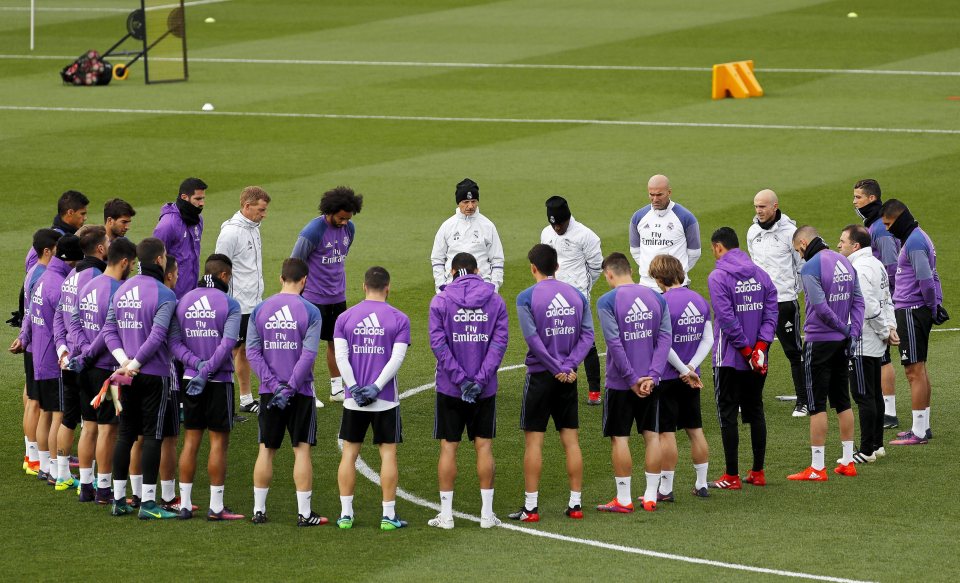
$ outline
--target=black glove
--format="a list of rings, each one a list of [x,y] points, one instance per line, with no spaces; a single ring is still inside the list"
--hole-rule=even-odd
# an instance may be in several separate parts
[[[948,313],[942,304],[939,304],[934,311],[932,319],[933,324],[937,325],[941,325],[948,321],[950,317]]]
[[[23,314],[18,311],[14,311],[10,313],[12,317],[5,322],[15,328],[22,328]]]

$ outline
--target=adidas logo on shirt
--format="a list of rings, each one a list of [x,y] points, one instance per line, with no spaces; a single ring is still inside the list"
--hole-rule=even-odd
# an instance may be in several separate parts
[[[489,315],[479,308],[475,309],[468,309],[460,308],[454,316],[454,321],[460,323],[483,322],[487,322],[489,319]]]
[[[551,318],[555,317],[575,315],[576,313],[576,309],[570,306],[566,299],[558,292],[552,300],[546,313],[546,317]]]
[[[705,322],[705,318],[691,300],[687,305],[683,313],[678,321],[678,325],[690,325],[701,324]]]
[[[42,294],[43,284],[41,281],[34,290],[31,302],[34,305],[39,306],[43,306],[43,301]]]
[[[849,282],[853,280],[853,276],[849,271],[843,264],[842,262],[838,261],[835,265],[834,273],[833,278],[833,283]]]
[[[97,302],[97,290],[93,289],[79,302],[78,307],[79,310],[84,311],[98,313],[99,309]]]
[[[297,330],[297,323],[294,319],[291,313],[288,305],[284,305],[281,309],[277,310],[274,315],[270,316],[265,325],[265,329],[270,330],[280,329],[291,330]]]
[[[647,320],[650,320],[654,317],[652,313],[639,297],[634,299],[634,301],[624,320],[627,323],[636,323]]]
[[[69,278],[64,281],[61,288],[63,293],[67,293],[75,295],[77,292],[77,286],[79,278],[79,272],[75,272],[73,276]]]
[[[133,288],[124,293],[122,297],[117,301],[116,308],[141,309],[142,307],[142,302],[139,296],[139,286],[134,286]]]
[[[198,319],[202,318],[207,319],[216,319],[216,311],[211,308],[207,295],[204,295],[193,304],[185,314],[185,317],[191,319]]]
[[[376,313],[371,313],[359,323],[357,325],[354,330],[354,334],[370,336],[385,336],[385,331],[378,318]]]
[[[761,291],[762,287],[760,283],[755,280],[756,279],[752,277],[745,281],[738,281],[734,292],[740,294],[744,293],[757,292]]]

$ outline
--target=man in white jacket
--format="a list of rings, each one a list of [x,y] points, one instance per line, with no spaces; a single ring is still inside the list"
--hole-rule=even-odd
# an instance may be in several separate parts
[[[545,201],[549,225],[542,230],[540,242],[554,248],[557,252],[559,267],[556,274],[556,279],[574,286],[589,300],[592,288],[602,273],[601,267],[603,260],[600,238],[589,228],[575,220],[565,199],[559,196],[553,196]],[[584,360],[584,366],[588,383],[588,405],[599,405],[601,401],[600,364],[595,342]]]
[[[480,276],[499,290],[503,283],[504,253],[496,227],[491,221],[481,214],[478,207],[479,195],[479,187],[473,180],[466,178],[457,185],[455,195],[457,206],[456,213],[441,225],[436,235],[431,256],[432,268],[436,290],[439,294],[440,287],[452,281],[450,264],[453,257],[462,252],[470,253],[476,258]]]
[[[690,211],[675,202],[671,201],[672,191],[668,177],[662,175],[653,175],[648,182],[648,194],[650,203],[634,213],[630,221],[629,236],[630,251],[637,264],[640,277],[639,283],[660,292],[657,282],[649,275],[649,265],[654,257],[661,254],[668,254],[678,259],[683,266],[686,275],[683,285],[689,286],[689,274],[701,256],[701,245],[698,221]]]
[[[851,359],[849,367],[851,392],[858,407],[861,435],[861,445],[852,458],[855,463],[872,462],[886,453],[883,447],[884,402],[881,387],[881,360],[889,345],[899,345],[894,310],[889,288],[889,278],[885,267],[873,254],[871,247],[871,237],[869,231],[861,225],[848,225],[841,233],[838,250],[847,257],[855,269],[865,304],[864,323],[859,345],[859,353]]]
[[[232,262],[233,275],[229,283],[229,294],[241,305],[241,323],[237,345],[233,352],[236,376],[240,394],[240,411],[258,414],[260,401],[254,399],[251,390],[250,376],[251,368],[246,356],[246,333],[251,312],[263,299],[264,287],[260,225],[265,216],[271,199],[268,193],[258,186],[248,186],[242,190],[240,197],[240,209],[230,219],[223,223],[216,244],[216,252],[228,256]]]
[[[797,399],[793,416],[802,417],[807,415],[806,391],[804,381],[801,348],[800,311],[798,299],[800,287],[799,271],[803,261],[793,248],[792,237],[796,230],[796,223],[780,211],[776,193],[768,188],[757,193],[754,198],[755,217],[747,235],[747,248],[752,260],[769,275],[777,290],[779,313],[776,335],[790,364],[795,393]]]

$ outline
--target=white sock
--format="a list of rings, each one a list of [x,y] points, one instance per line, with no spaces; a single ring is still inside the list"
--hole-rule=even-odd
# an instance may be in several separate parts
[[[97,473],[97,488],[106,488],[110,487],[111,479],[111,473]]]
[[[175,480],[161,480],[161,492],[162,500],[167,501],[173,500],[176,496]]]
[[[698,490],[701,488],[708,486],[707,478],[708,472],[708,467],[709,463],[707,462],[700,464],[693,464],[696,474],[696,481],[695,486]]]
[[[354,496],[350,495],[351,496],[340,496],[341,508],[341,516],[353,517],[353,502]]]
[[[490,517],[494,515],[493,508],[494,489],[481,489],[480,491],[482,503],[481,517]]]
[[[525,492],[525,499],[524,508],[527,510],[535,510],[538,506],[538,491],[533,492]]]
[[[894,394],[889,396],[883,396],[884,404],[884,414],[888,416],[896,416],[896,398]]]
[[[453,517],[452,513],[453,491],[440,491],[440,517],[446,520],[451,520]]]
[[[240,402],[241,406],[246,406],[250,404],[254,401],[254,399],[251,392],[251,394],[241,394],[240,397]]]
[[[143,503],[156,501],[156,484],[142,484],[142,493],[141,500]]]
[[[840,463],[844,465],[851,463],[853,460],[854,443],[851,439],[851,441],[841,441],[842,449],[842,455]]]
[[[25,457],[29,459],[29,442],[28,438],[25,434],[24,436],[25,452]]]
[[[931,411],[929,406],[925,410],[926,414],[925,431],[930,429],[931,425]]]
[[[570,491],[570,494],[568,503],[568,507],[573,508],[577,506],[581,505],[582,497],[582,493],[578,491]]]
[[[50,457],[49,451],[39,451],[39,455],[40,471],[47,472],[49,471]]]
[[[913,418],[912,431],[917,437],[924,437],[926,430],[926,410],[913,410],[912,413]]]
[[[58,457],[52,454],[52,451],[48,463],[48,467],[47,472],[55,478],[58,476]]]
[[[816,470],[820,471],[825,468],[824,457],[824,446],[811,446],[812,456],[812,460],[811,467]]]
[[[646,482],[646,488],[644,494],[644,501],[647,502],[652,501],[656,503],[658,486],[660,481],[660,473],[653,473],[645,472]]]
[[[342,377],[333,377],[330,379],[331,391],[331,395],[342,394],[344,390]]]
[[[142,498],[143,480],[143,475],[130,475],[129,478],[131,485],[133,495]]]
[[[659,492],[664,495],[669,494],[673,491],[673,483],[675,471],[667,471],[665,470],[661,472],[661,478],[659,488]]]
[[[94,477],[94,471],[92,467],[90,468],[79,468],[80,480],[80,484],[92,484]]]
[[[210,500],[209,509],[216,513],[221,512],[224,508],[223,498],[224,498],[224,485],[215,486],[211,485],[210,488]]]
[[[308,517],[312,514],[311,503],[312,491],[298,491],[296,492],[298,507],[298,511],[301,516]]]
[[[181,508],[192,509],[192,491],[193,483],[186,483],[180,482],[180,504]]]
[[[28,442],[28,458],[31,463],[39,461],[39,451],[36,442]]]
[[[113,480],[114,500],[125,500],[125,495],[127,480]]]
[[[269,488],[260,488],[254,487],[254,512],[261,512],[266,513],[266,501]]]
[[[631,475],[626,477],[615,477],[617,500],[620,504],[625,506],[630,504],[632,499],[631,490],[631,483],[632,479]]]
[[[69,456],[59,456],[57,465],[58,471],[58,477],[61,481],[65,481],[69,480],[71,476],[70,472],[69,461]]]
[[[393,519],[396,517],[395,510],[395,500],[390,502],[384,501],[382,502],[383,516],[389,519]]]

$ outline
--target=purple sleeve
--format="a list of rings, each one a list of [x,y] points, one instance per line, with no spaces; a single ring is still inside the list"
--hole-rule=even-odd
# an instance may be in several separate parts
[[[535,320],[528,303],[522,304],[518,302],[517,311],[521,330],[528,345],[530,351],[533,355],[551,374],[555,375],[566,371],[561,364],[546,348],[538,334]]]
[[[438,365],[450,378],[453,383],[458,387],[466,381],[466,375],[451,352],[447,342],[445,332],[443,328],[444,314],[441,305],[443,301],[440,296],[435,296],[430,305],[429,324],[429,335],[431,348],[437,359]]]
[[[498,305],[496,320],[491,341],[481,366],[474,380],[479,385],[484,388],[489,384],[491,378],[495,377],[504,357],[508,345],[509,323],[505,304],[501,301]]]
[[[271,393],[275,391],[279,381],[273,373],[263,357],[263,353],[262,342],[255,323],[260,306],[258,306],[250,315],[247,333],[247,342],[246,353],[252,368],[260,379],[261,383],[261,392],[267,392]]]
[[[169,337],[169,347],[173,356],[178,360],[188,365],[193,369],[197,369],[200,363],[201,359],[189,349],[183,341],[183,336],[182,329],[176,317],[173,317],[170,322]]]
[[[765,292],[764,303],[764,310],[758,334],[757,339],[766,342],[769,346],[775,336],[778,322],[779,308],[777,293],[777,289],[767,274],[763,270],[758,270],[758,273],[763,274],[763,284]]]
[[[564,371],[571,371],[575,372],[592,348],[594,340],[594,333],[591,308],[589,303],[581,293],[580,295],[583,307],[583,314],[581,322],[581,332],[577,342],[567,359],[563,363]]]
[[[74,356],[80,355],[88,344],[85,333],[83,331],[81,317],[79,309],[76,309],[71,315],[68,324],[69,330],[75,339]]]
[[[64,321],[64,317],[62,296],[57,306],[54,318],[54,346],[55,350],[59,350],[59,346],[67,346],[67,327]]]
[[[629,246],[632,248],[636,248],[641,246],[641,242],[639,233],[637,229],[637,226],[642,215],[640,215],[640,211],[637,211],[631,219],[629,229]]]
[[[664,370],[667,365],[667,359],[672,346],[673,336],[671,319],[668,307],[662,299],[662,314],[658,332],[657,343],[652,355],[648,375],[653,378],[654,384],[659,384]]]
[[[611,297],[603,296],[598,303],[598,314],[601,325],[601,329],[607,345],[607,359],[613,366],[621,378],[627,379],[631,382],[635,382],[640,377],[633,369],[624,349],[620,337],[620,332],[613,309],[614,301]]]
[[[222,338],[218,346],[207,362],[204,366],[204,373],[209,376],[221,370],[232,356],[233,349],[235,348],[239,335],[239,331],[241,320],[241,311],[238,303],[231,301],[230,304]]]
[[[154,317],[150,333],[145,341],[139,348],[136,355],[135,360],[142,364],[146,362],[153,357],[159,347],[165,342],[174,310],[176,306],[176,301],[171,300],[160,304]]]
[[[718,328],[726,335],[733,346],[739,350],[749,346],[740,323],[736,317],[734,307],[729,296],[718,280],[719,278],[713,276],[718,272],[714,272],[708,279],[708,285],[716,323]]]
[[[910,249],[907,256],[914,270],[925,305],[933,310],[937,307],[935,282],[930,264],[929,255],[927,249]]]
[[[321,320],[319,311],[311,312],[309,323],[302,344],[302,351],[289,377],[288,384],[295,389],[301,388],[312,370],[316,359],[320,340]]]
[[[856,338],[861,336],[864,322],[865,308],[865,303],[859,283],[858,277],[853,280],[852,306],[850,314],[850,335]]]
[[[164,242],[165,249],[169,250],[176,241],[176,239],[173,227],[170,223],[172,220],[167,218],[174,215],[163,215],[158,222],[152,236]]]
[[[113,302],[111,302],[104,324],[98,336],[103,337],[106,346],[109,352],[113,352],[118,349],[122,349],[122,343],[119,337],[117,326],[116,317]]]
[[[810,307],[818,318],[827,326],[846,335],[849,333],[849,326],[840,320],[829,306],[819,278],[813,275],[805,274],[802,279],[806,302]]]

